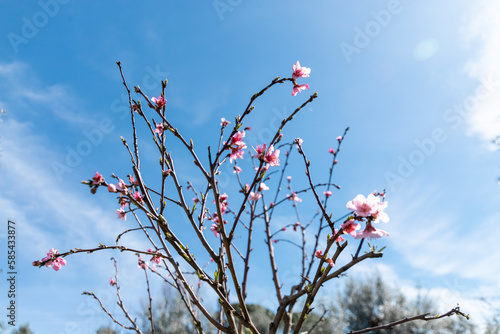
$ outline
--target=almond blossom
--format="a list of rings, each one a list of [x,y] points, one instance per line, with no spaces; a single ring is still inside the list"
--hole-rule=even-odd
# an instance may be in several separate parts
[[[383,236],[387,236],[390,234],[389,233],[380,229],[377,229],[372,226],[371,223],[367,222],[367,224],[364,230],[357,233],[355,237],[355,239],[363,239],[361,238],[375,239],[379,238]]]
[[[343,242],[345,240],[340,234],[335,241],[338,242]],[[337,229],[334,229],[334,235],[336,235],[338,231]],[[334,237],[333,235],[332,238]]]
[[[230,147],[231,151],[230,156],[230,161],[232,164],[233,160],[235,160],[239,158],[239,159],[243,159],[244,150],[248,146],[244,143],[243,139],[245,136],[245,131],[243,130],[244,131],[239,131],[232,136],[231,138]]]
[[[117,284],[117,282],[112,278],[111,277],[109,283],[110,281],[110,286],[113,286]]]
[[[166,101],[168,101],[163,97],[165,96],[160,96],[157,98],[155,97],[151,98],[151,101],[157,105],[160,108],[164,107],[166,105]]]
[[[112,184],[108,184],[107,188],[109,192],[117,192],[116,186]]]
[[[366,199],[363,194],[358,194],[353,200],[348,202],[346,206],[349,209],[355,211],[358,216],[363,217],[367,217],[377,212],[379,199],[372,194],[370,194]]]
[[[361,227],[362,226],[353,219],[349,219],[341,225],[341,227],[345,234],[349,234],[352,236],[356,236],[356,231],[360,229]]]
[[[219,237],[218,226],[217,224],[212,224],[212,227],[211,225],[210,229],[214,234],[217,239]]]
[[[95,176],[91,179],[93,179],[93,183],[91,184],[97,185],[102,184],[100,183],[104,182],[104,178],[103,175],[97,172],[96,172]]]
[[[259,191],[265,191],[269,190],[269,187],[262,182],[259,185]]]
[[[120,220],[126,221],[126,212],[122,209],[124,208],[120,208],[115,211],[118,216],[117,219],[122,219]]]
[[[279,159],[280,150],[279,149],[275,150],[273,145],[271,145],[267,151],[265,155],[263,160],[268,163],[271,167],[280,166]]]
[[[224,118],[221,118],[221,123],[220,125],[224,128],[226,127],[231,123]]]
[[[308,84],[304,84],[300,85],[294,85],[292,92],[292,96],[295,96],[303,90],[307,89],[311,89],[310,88]]]
[[[132,196],[132,197],[135,201],[139,203],[143,202],[143,197],[140,192],[135,192]]]
[[[290,200],[294,201],[295,202],[302,202],[302,198],[301,200],[295,192],[292,192],[292,194],[287,194],[287,198]]]
[[[256,146],[258,147],[253,149],[257,152],[256,153],[253,157],[257,159],[259,159],[263,156],[264,156],[267,146],[265,142],[264,144]]]
[[[155,262],[157,264],[161,264],[161,261],[162,257],[158,254],[153,254],[153,256],[150,261]],[[147,251],[150,253],[157,253],[151,248],[150,247]]]
[[[262,197],[262,194],[258,193],[260,192],[253,193],[255,192],[250,192],[249,197],[248,197],[250,201],[256,201]]]
[[[163,123],[158,123],[155,128],[154,132],[159,134],[162,135],[164,134],[164,129],[165,131]]]
[[[315,257],[318,258],[322,258],[323,256],[323,254],[321,250],[317,250],[315,253]]]
[[[148,265],[139,255],[138,260],[138,267],[145,270],[146,269],[148,268]]]
[[[306,67],[301,67],[301,66],[298,60],[293,66],[292,68],[293,70],[292,78],[295,79],[299,78],[300,77],[305,78],[309,77],[309,75],[311,71],[311,69]]]
[[[51,248],[48,253],[46,253],[47,256],[41,259],[43,260],[40,261],[45,262],[45,267],[51,267],[56,271],[60,270],[63,265],[66,265],[66,260],[58,256],[58,251],[59,250]]]

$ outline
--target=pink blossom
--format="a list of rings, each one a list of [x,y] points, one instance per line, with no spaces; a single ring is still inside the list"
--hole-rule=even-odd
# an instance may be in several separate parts
[[[116,189],[121,192],[127,193],[127,187],[124,181],[120,179],[119,180],[119,181],[116,185]]]
[[[259,159],[263,156],[264,156],[267,146],[265,142],[264,144],[260,145],[258,145],[256,149],[253,149],[257,152],[256,153],[253,157],[257,159]]]
[[[329,151],[329,153],[334,154],[336,153],[334,149],[332,148],[330,148]]]
[[[237,159],[243,159],[244,150],[232,150],[231,154],[230,155],[230,162],[231,162]]]
[[[261,182],[259,186],[259,191],[265,191],[269,190],[269,187],[262,182]]]
[[[161,261],[162,257],[158,254],[154,254],[150,261],[151,261],[157,264],[161,264]],[[157,253],[152,249],[148,249],[148,252],[153,253]]]
[[[238,159],[238,158],[243,159],[244,150],[248,146],[244,143],[243,139],[245,136],[245,131],[239,131],[233,135],[231,139],[230,147],[231,149],[230,160],[231,164],[233,160]]]
[[[287,195],[287,197],[288,199],[293,201],[296,202],[302,202],[302,199],[299,198],[295,192],[291,192],[293,193],[291,195]]]
[[[226,127],[231,123],[224,118],[221,118],[221,123],[220,125],[224,128]]]
[[[93,178],[93,183],[91,184],[97,185],[102,184],[100,183],[104,182],[104,178],[103,175],[102,175],[97,172],[96,172],[95,176]]]
[[[286,231],[286,227],[284,227],[283,226],[282,231]]]
[[[334,164],[337,164],[338,162],[338,160],[336,158],[334,161]]]
[[[287,180],[290,181],[291,181],[292,177],[293,176],[287,176]]]
[[[345,240],[340,234],[335,241],[337,242],[341,242]],[[334,229],[334,234],[336,235],[338,231],[337,229]]]
[[[117,192],[116,186],[110,183],[111,184],[108,184],[107,188],[109,192]]]
[[[303,141],[301,138],[295,138],[295,143],[297,144],[297,148],[299,145],[302,145]]]
[[[310,88],[308,84],[305,84],[301,85],[295,85],[293,88],[292,92],[292,96],[295,96],[303,90],[308,89]]]
[[[327,261],[331,267],[334,267],[335,265],[332,259],[331,258],[327,258],[329,259],[326,259],[326,263]]]
[[[192,199],[195,204],[197,204],[199,201],[200,200],[196,197]]]
[[[296,79],[300,77],[305,78],[309,77],[309,75],[311,71],[311,69],[306,67],[301,67],[299,61],[297,61],[293,66],[293,73],[292,75],[293,79]]]
[[[211,225],[210,229],[214,234],[217,239],[219,237],[218,226],[217,224],[212,224],[212,227]]]
[[[355,239],[359,239],[363,238],[374,239],[379,238],[383,236],[387,236],[390,234],[389,233],[380,229],[377,229],[372,226],[371,223],[368,222],[365,229],[361,231],[356,234]]]
[[[388,204],[388,201],[380,202],[380,200],[377,196],[377,198],[379,201],[378,203],[376,212],[372,216],[376,219],[372,222],[377,223],[379,219],[386,223],[389,221],[389,217],[388,216],[384,211]]]
[[[280,166],[279,159],[279,155],[280,151],[279,149],[275,150],[273,145],[271,145],[267,151],[267,152],[264,157],[264,161],[270,164],[271,167]]]
[[[138,185],[138,183],[132,175],[128,175],[129,183],[132,185]]]
[[[341,225],[341,227],[345,234],[349,234],[353,236],[356,236],[356,231],[360,229],[361,227],[362,226],[353,219],[349,219]]]
[[[164,134],[164,129],[165,131],[163,123],[158,123],[155,128],[154,132],[159,134],[162,135]]]
[[[358,216],[363,217],[367,217],[377,212],[378,210],[378,205],[379,199],[372,194],[370,194],[366,199],[363,195],[359,194],[353,200],[348,202],[346,206],[349,209],[355,211]]]
[[[52,268],[56,271],[60,270],[61,268],[61,266],[66,265],[66,260],[60,257],[58,257],[53,260]]]
[[[160,108],[164,107],[166,105],[166,101],[168,101],[163,97],[165,96],[160,96],[157,98],[155,97],[151,98],[151,101],[157,105]]]
[[[328,197],[332,196],[332,191],[328,190],[329,191],[325,191],[324,194],[327,198]]]
[[[124,208],[120,208],[115,211],[118,216],[117,219],[122,219],[120,220],[126,221],[126,212],[122,209]]]
[[[58,256],[58,251],[59,250],[51,248],[48,253],[46,253],[47,256],[42,259],[42,262],[46,262],[45,265],[47,267],[51,267],[56,271],[60,270],[63,265],[66,265],[66,260]]]
[[[270,167],[270,164],[266,164],[261,168],[261,172],[264,173],[268,171]]]
[[[235,167],[234,165],[233,170],[234,168],[233,173],[239,174],[242,170],[240,167],[236,166]]]
[[[138,267],[143,269],[147,269],[148,268],[148,264],[139,256],[138,259]]]
[[[323,256],[323,254],[321,250],[317,250],[315,253],[315,257],[316,257],[321,259]]]
[[[132,196],[132,197],[135,201],[139,203],[143,202],[143,198],[140,192],[135,192]]]
[[[339,141],[337,142],[341,142],[343,138],[342,136],[338,136],[336,139]]]
[[[249,196],[249,200],[252,201],[256,201],[262,197],[262,196],[259,192],[253,193],[255,192],[250,192]]]
[[[117,284],[117,282],[112,278],[111,277],[109,282],[110,286],[113,286]]]
[[[228,198],[228,197],[227,193],[224,193],[220,195],[219,198],[220,202],[226,202]]]
[[[272,242],[276,244],[276,242],[277,244],[279,240],[277,239],[273,239]]]

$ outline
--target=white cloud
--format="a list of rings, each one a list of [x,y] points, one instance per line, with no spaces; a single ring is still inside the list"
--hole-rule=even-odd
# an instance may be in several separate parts
[[[500,82],[500,64],[498,60],[500,56],[500,23],[498,19],[498,13],[500,10],[500,3],[495,0],[481,0],[474,3],[474,8],[478,10],[473,14],[469,24],[462,31],[464,38],[472,49],[479,46],[479,50],[469,62],[466,67],[466,70],[470,76],[482,82],[487,81],[492,77],[495,82]],[[497,83],[494,94],[484,101],[480,103],[471,115],[469,120],[471,133],[478,135],[485,140],[490,141],[500,134],[500,96]]]
[[[0,63],[0,97],[1,107],[6,109],[13,115],[18,114],[26,118],[33,114],[46,113],[61,119],[70,124],[79,126],[92,124],[89,118],[85,116],[82,107],[83,103],[79,99],[69,88],[61,84],[45,85],[29,66],[20,62],[14,62],[10,63]]]

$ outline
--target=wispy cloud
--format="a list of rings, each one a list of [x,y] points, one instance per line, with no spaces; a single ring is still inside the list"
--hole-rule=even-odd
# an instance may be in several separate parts
[[[474,3],[474,7],[477,11],[473,13],[470,21],[463,31],[464,38],[471,48],[478,47],[478,51],[469,62],[466,67],[466,70],[471,77],[483,82],[493,79],[496,84],[494,95],[482,102],[475,109],[470,118],[470,131],[485,140],[490,141],[499,135],[500,123],[500,95],[499,91],[500,79],[500,64],[498,60],[500,57],[500,46],[498,42],[500,38],[500,22],[497,15],[500,10],[500,2],[493,0],[482,0]]]
[[[1,107],[7,109],[12,115],[19,114],[25,117],[36,115],[52,115],[64,121],[70,125],[89,125],[93,123],[88,117],[85,117],[82,107],[83,103],[68,87],[60,84],[46,85],[40,77],[35,73],[31,67],[21,62],[13,62],[9,63],[0,63],[0,101],[3,103]]]

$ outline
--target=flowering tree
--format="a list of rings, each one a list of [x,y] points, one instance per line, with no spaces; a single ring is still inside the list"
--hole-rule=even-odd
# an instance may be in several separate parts
[[[253,111],[253,102],[275,85],[291,83],[293,97],[310,88],[308,84],[300,84],[296,81],[309,77],[311,70],[297,62],[293,65],[291,78],[277,78],[251,98],[243,113],[234,118],[234,124],[222,117],[217,149],[207,148],[207,159],[201,159],[192,139],[188,141],[167,117],[165,92],[167,81],[162,82],[162,91],[158,97],[149,98],[140,87],[134,87],[139,99],[134,99],[124,77],[120,63],[117,63],[129,97],[133,144],[122,138],[123,144],[130,154],[132,174],[125,178],[112,174],[110,181],[97,171],[91,179],[81,182],[89,187],[93,195],[101,187],[116,196],[119,207],[116,211],[117,218],[125,221],[132,216],[138,226],[119,233],[115,245],[103,245],[90,249],[75,248],[63,253],[51,248],[46,257],[32,264],[60,270],[66,263],[65,258],[76,253],[89,253],[110,249],[133,253],[137,256],[139,268],[145,272],[151,332],[155,332],[150,287],[150,275],[154,274],[176,290],[189,313],[198,333],[205,333],[201,316],[220,333],[260,333],[251,316],[247,303],[247,287],[251,284],[249,272],[251,268],[256,225],[263,226],[267,255],[278,307],[268,328],[269,333],[300,333],[307,315],[312,311],[315,298],[325,283],[339,277],[355,265],[368,259],[382,257],[382,250],[368,244],[369,249],[361,255],[364,240],[385,237],[388,233],[376,227],[379,221],[387,222],[385,194],[381,192],[357,196],[346,204],[346,215],[336,220],[327,211],[328,200],[339,187],[331,181],[341,146],[348,129],[336,139],[337,146],[328,150],[332,157],[328,180],[324,183],[315,183],[300,138],[288,143],[284,142],[282,133],[287,124],[306,106],[317,98],[317,92],[310,96],[286,118],[280,124],[271,140],[249,150],[245,141],[246,132],[252,130],[243,123]],[[139,120],[143,121],[153,140],[160,157],[158,170],[161,181],[155,184],[146,183],[141,172],[137,125]],[[299,249],[297,261],[300,269],[294,285],[286,292],[279,274],[275,247],[279,240],[292,242]],[[172,144],[168,136],[173,136],[189,154],[203,179],[203,185],[195,187],[189,180],[182,180],[167,146]],[[117,264],[115,260],[116,276],[110,279],[110,285],[116,288],[118,302],[129,324],[123,323],[110,314],[95,293],[84,292],[96,299],[115,323],[141,334],[139,326],[125,307],[121,298]],[[188,247],[185,239],[178,237],[185,228],[172,223],[172,207],[179,207],[189,222],[191,233],[195,236],[201,250],[195,256]],[[294,191],[290,175],[285,177],[291,153],[296,150],[304,168],[308,187]],[[311,220],[305,223],[300,217],[298,207],[304,192],[310,192],[317,209]],[[223,191],[218,183],[222,168],[230,163],[237,186],[230,195]],[[135,249],[119,244],[122,234],[142,232],[149,244],[142,249]],[[290,205],[295,210],[297,220],[276,228],[271,222],[278,209]],[[220,311],[216,316],[208,310],[199,294],[201,287],[209,289],[216,295],[220,306]],[[453,314],[464,315],[457,307],[442,316],[430,317],[426,314],[388,324],[386,328],[417,319],[426,321]],[[359,242],[350,261],[338,264],[339,257],[350,242]],[[280,237],[288,228],[301,235],[299,244]],[[242,169],[237,163],[245,159],[253,161],[253,169]],[[315,241],[307,243],[306,235],[311,230]],[[192,272],[197,282],[196,288],[192,286],[192,280],[187,272]],[[375,328],[350,332],[359,334],[382,328]],[[267,197],[272,187],[275,195]],[[285,182],[287,191],[281,189]],[[198,259],[207,259],[205,264]],[[296,320],[293,315],[300,314]]]

